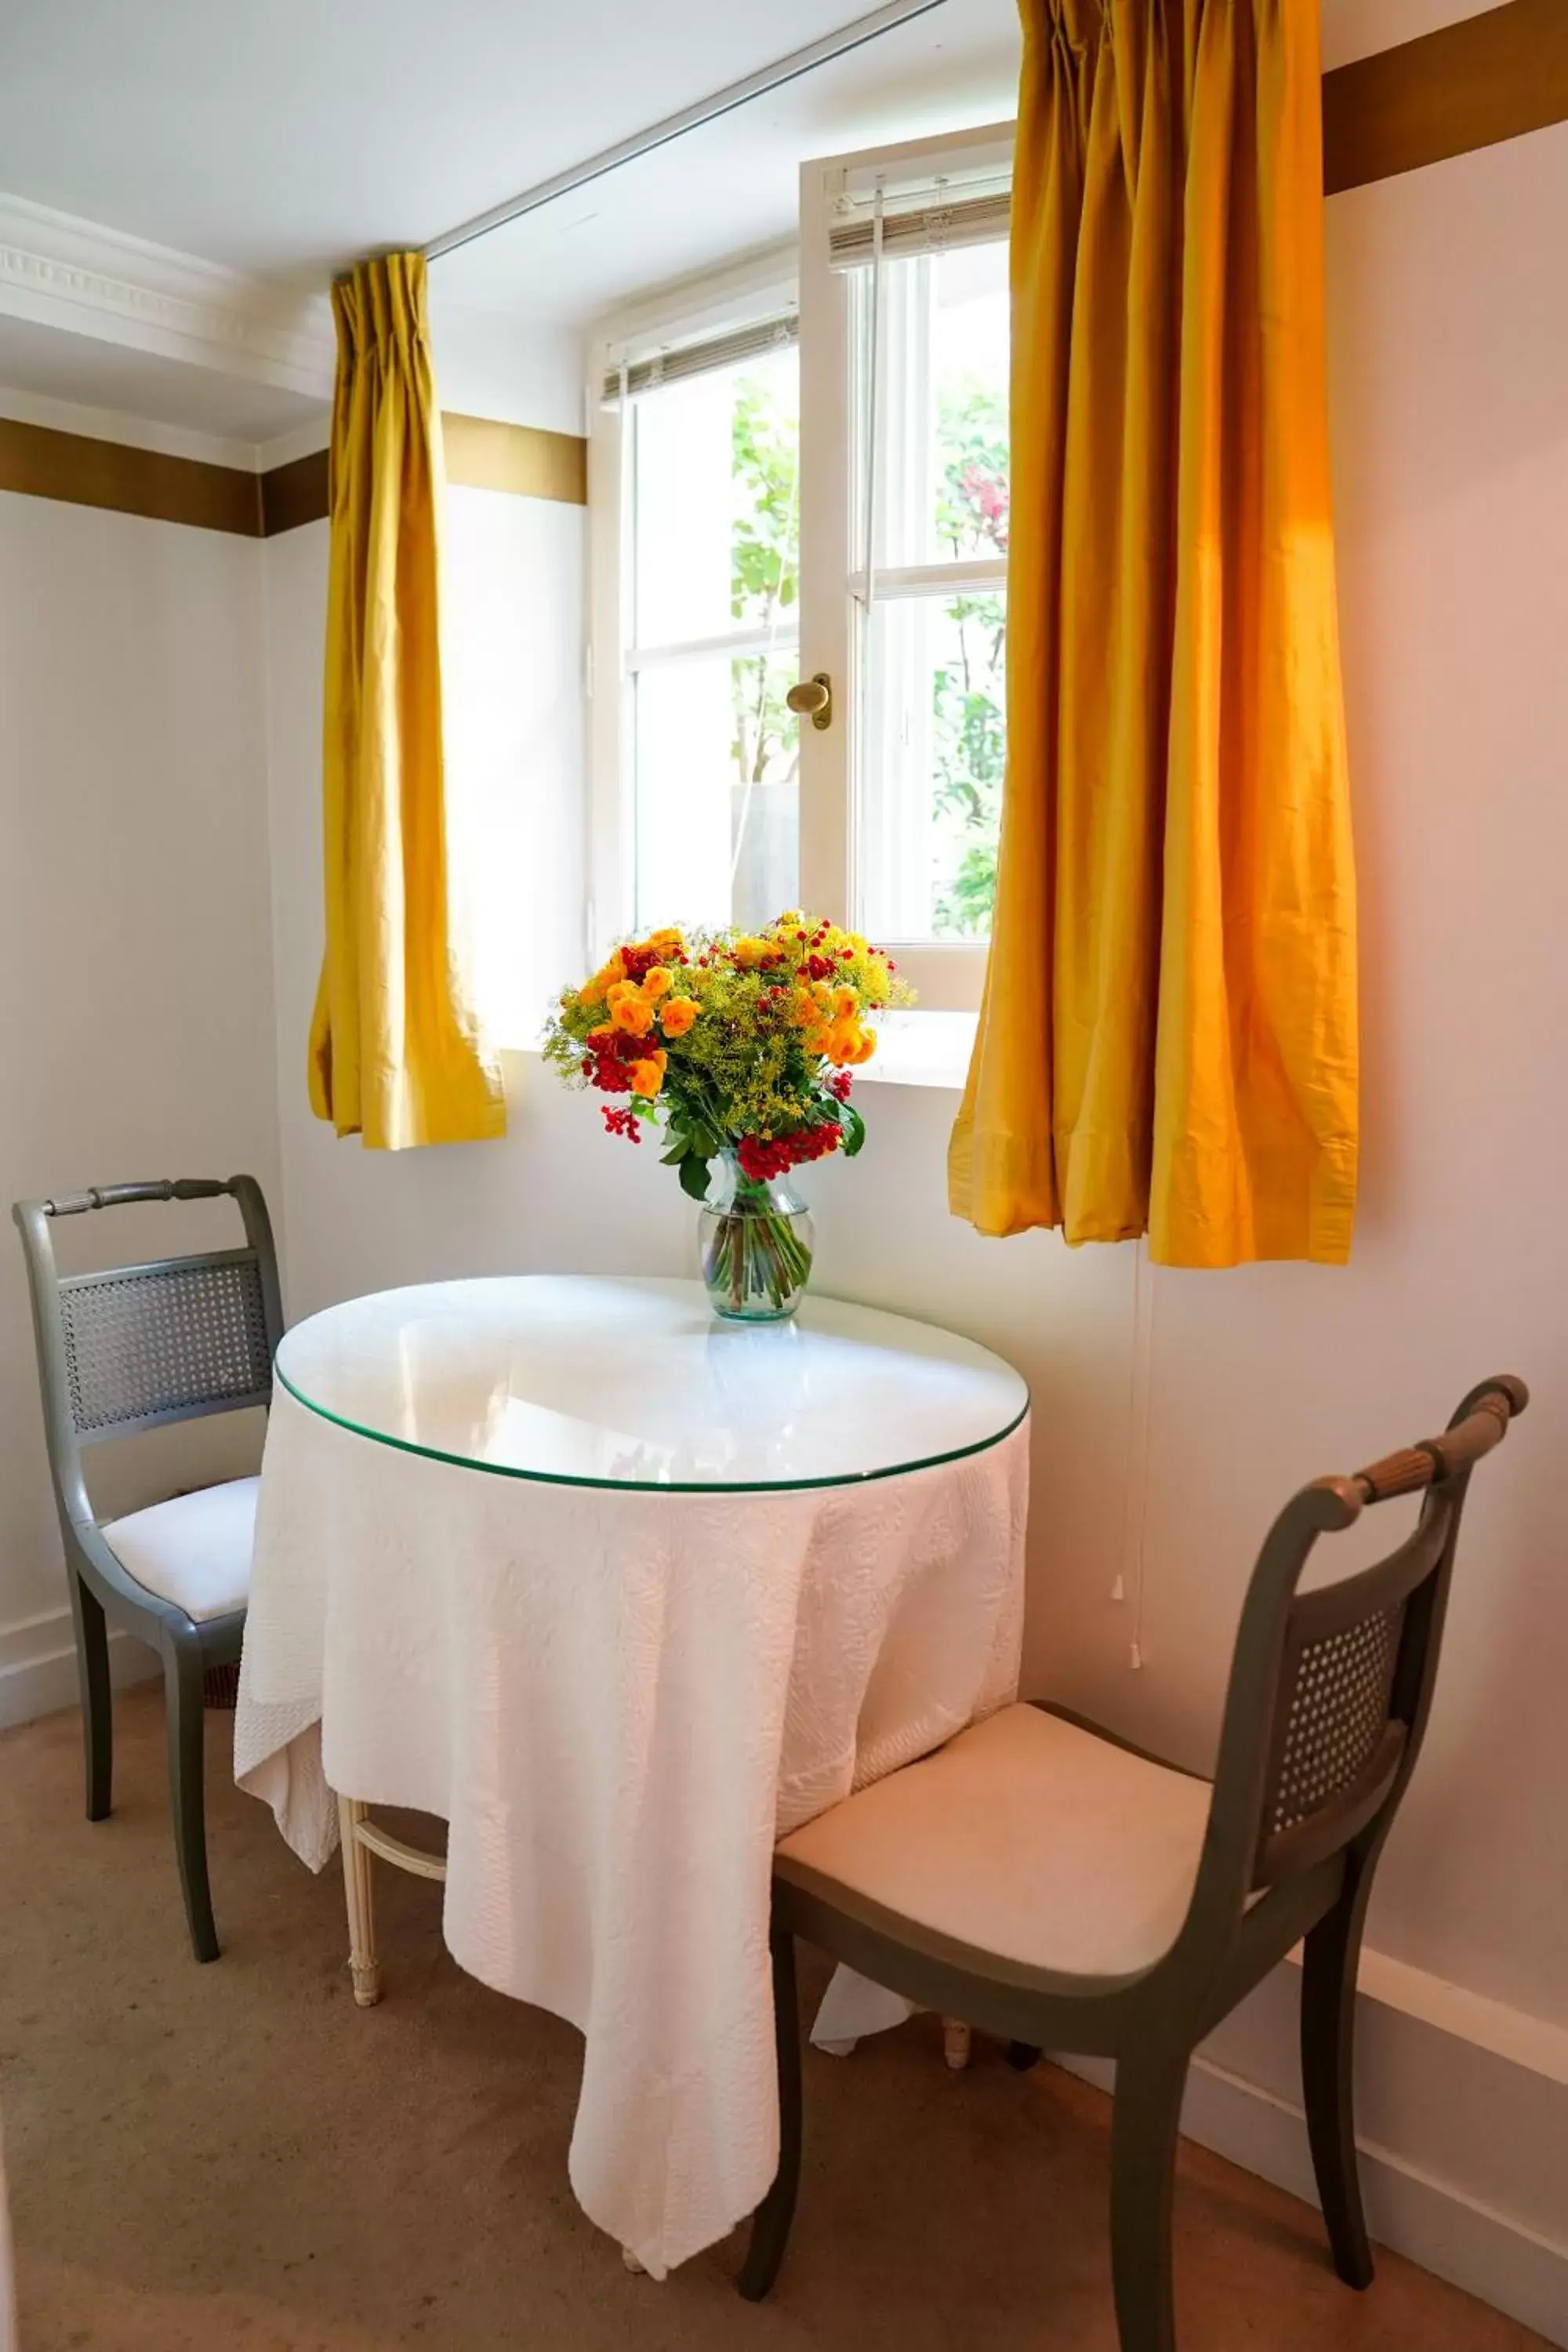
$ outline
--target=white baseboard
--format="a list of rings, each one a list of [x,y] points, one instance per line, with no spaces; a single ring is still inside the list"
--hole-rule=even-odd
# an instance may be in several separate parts
[[[78,1704],[79,1689],[73,1627],[68,1607],[41,1613],[0,1630],[0,1728],[9,1727]],[[111,1681],[118,1688],[155,1675],[161,1671],[155,1654],[129,1635],[110,1630],[109,1640]]]
[[[1438,1981],[1365,1954],[1358,2018],[1358,2146],[1369,2230],[1377,2241],[1563,2347],[1568,2344],[1568,2094],[1552,2067],[1518,2059],[1430,2022],[1431,1999],[1391,2006],[1385,1995],[1405,1974],[1430,1988]],[[1259,1989],[1193,2062],[1183,2114],[1184,2135],[1316,2207],[1317,2199],[1301,2105],[1282,2085],[1295,2080],[1298,1971],[1285,1967]],[[1069,2056],[1056,2062],[1106,2089],[1114,2082],[1111,2062]],[[1247,2073],[1225,2062],[1233,2052],[1245,2057]],[[1551,2062],[1550,2037],[1540,2051]]]

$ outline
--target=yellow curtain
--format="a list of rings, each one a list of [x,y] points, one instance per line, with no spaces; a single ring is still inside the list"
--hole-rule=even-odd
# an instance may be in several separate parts
[[[425,260],[416,253],[367,261],[332,289],[339,355],[330,456],[330,563],[325,670],[323,770],[326,950],[310,1042],[310,1096],[316,1115],[379,1149],[473,1140],[502,1135],[506,1113],[498,1067],[482,1047],[454,951],[447,881],[438,608],[440,504],[444,477],[440,423],[426,337]]]
[[[1325,397],[1318,0],[1021,0],[1026,40],[1013,203],[1014,356],[1007,770],[993,942],[979,1035],[949,1160],[952,1209],[989,1234],[1059,1224],[1071,1243],[1147,1234],[1155,1262],[1208,1267],[1277,1256],[1342,1262],[1349,1255],[1357,1181],[1357,1075],[1354,890],[1338,645]]]

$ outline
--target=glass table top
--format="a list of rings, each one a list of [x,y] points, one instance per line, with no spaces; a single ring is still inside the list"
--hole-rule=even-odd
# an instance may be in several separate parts
[[[827,1297],[807,1297],[794,1322],[748,1327],[716,1320],[700,1284],[668,1280],[536,1276],[458,1281],[379,1293],[327,1309],[290,1328],[279,1348],[276,1369],[281,1386],[309,1409],[367,1438],[483,1472],[565,1484],[672,1490],[777,1489],[850,1484],[950,1460],[996,1444],[1025,1418],[1029,1393],[1019,1373],[979,1345],[934,1327]]]

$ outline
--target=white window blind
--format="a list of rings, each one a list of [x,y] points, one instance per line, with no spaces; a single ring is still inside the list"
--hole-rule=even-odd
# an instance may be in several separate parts
[[[881,220],[881,249],[885,259],[910,257],[945,249],[1006,239],[1010,224],[1010,184],[1005,178],[991,184],[949,189],[939,184],[916,191],[901,190],[885,194]],[[876,257],[877,238],[874,201],[846,197],[828,231],[830,268],[838,271],[871,266]]]
[[[602,398],[612,404],[623,395],[637,397],[706,374],[731,369],[799,341],[799,315],[791,310],[694,341],[649,353],[628,362],[625,369],[607,368],[603,378]]]

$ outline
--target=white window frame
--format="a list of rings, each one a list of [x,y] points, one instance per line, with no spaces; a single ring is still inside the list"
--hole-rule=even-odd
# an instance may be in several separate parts
[[[996,167],[1011,156],[1015,126],[1007,122],[813,161],[801,169],[800,237],[641,298],[600,320],[589,336],[587,394],[590,561],[588,672],[590,776],[584,953],[592,962],[632,927],[635,907],[635,813],[632,780],[632,673],[626,651],[630,510],[621,410],[602,396],[607,374],[660,350],[798,307],[800,326],[801,534],[798,661],[802,678],[822,671],[833,680],[834,717],[825,730],[803,721],[800,731],[800,895],[802,907],[847,924],[856,919],[855,756],[861,719],[856,545],[856,401],[851,274],[830,266],[829,232],[847,191],[880,175],[890,190]],[[972,1013],[981,1001],[989,943],[878,940],[892,951],[927,1011]],[[915,566],[877,575],[878,598],[930,585],[939,567]],[[998,566],[940,567],[942,578],[994,581]]]
[[[585,913],[585,953],[591,963],[633,928],[636,902],[636,833],[632,751],[634,669],[628,645],[631,506],[622,411],[603,397],[606,377],[665,349],[792,310],[797,299],[796,247],[793,238],[720,269],[657,290],[602,318],[589,334],[586,388],[590,550],[587,686],[589,702],[588,898]],[[789,652],[792,637],[774,630],[768,642]]]
[[[970,171],[994,171],[1011,157],[1016,126],[1007,122],[813,161],[802,169],[800,209],[801,458],[801,661],[803,676],[825,671],[833,680],[836,716],[829,730],[803,729],[800,770],[802,902],[845,923],[857,920],[856,758],[861,727],[860,613],[865,588],[856,464],[858,385],[851,274],[830,266],[830,232],[850,191],[881,180],[889,192]],[[931,1011],[973,1012],[981,1003],[989,942],[879,940],[914,985],[921,1006]],[[935,567],[913,566],[877,574],[878,600],[931,584]],[[1000,566],[963,567],[988,583],[997,579]],[[958,581],[964,575],[943,565],[941,575]]]

